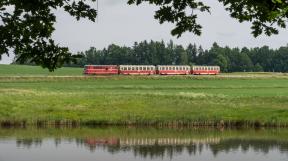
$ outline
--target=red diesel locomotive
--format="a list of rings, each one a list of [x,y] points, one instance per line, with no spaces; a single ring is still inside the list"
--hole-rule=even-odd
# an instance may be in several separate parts
[[[119,70],[117,65],[86,65],[84,68],[84,74],[89,75],[94,75],[92,74],[99,75],[112,75],[119,74]]]
[[[126,75],[156,75],[154,74],[163,75],[187,75],[191,74],[196,75],[216,75],[220,73],[220,67],[218,66],[195,66],[189,67],[191,66],[173,65],[160,65],[156,66],[148,65],[118,65],[120,66],[114,65],[86,65],[84,69],[84,74],[89,75],[119,75],[117,74]]]

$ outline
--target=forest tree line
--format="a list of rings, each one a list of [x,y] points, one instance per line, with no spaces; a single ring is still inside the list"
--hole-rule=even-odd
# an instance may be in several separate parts
[[[76,64],[65,66],[78,66],[82,67],[85,65],[111,65],[109,64],[118,65],[184,65],[216,65],[220,66],[222,72],[288,72],[288,45],[277,49],[271,49],[267,46],[252,48],[239,48],[221,47],[215,42],[210,49],[204,50],[202,47],[195,44],[190,44],[185,48],[181,45],[174,44],[172,40],[166,45],[162,40],[161,42],[155,41],[143,41],[139,43],[135,42],[132,47],[119,46],[114,44],[109,45],[108,47],[101,50],[92,47],[88,50],[83,52],[79,52],[82,56]]]
[[[267,46],[253,48],[249,49],[245,47],[241,49],[237,48],[221,47],[215,42],[209,50],[204,50],[202,47],[195,44],[190,44],[185,48],[181,45],[175,45],[172,40],[166,45],[162,40],[161,42],[155,41],[145,41],[138,43],[134,43],[133,47],[123,47],[113,44],[110,45],[102,50],[98,50],[92,46],[89,50],[79,53],[84,56],[79,61],[77,65],[79,66],[83,66],[87,64],[100,64],[105,65],[110,64],[123,65],[127,64],[140,65],[216,65],[220,66],[223,72],[288,72],[288,46],[282,47],[278,49],[271,49]]]

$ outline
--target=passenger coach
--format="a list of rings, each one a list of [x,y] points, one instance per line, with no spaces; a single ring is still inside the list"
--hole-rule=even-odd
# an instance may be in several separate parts
[[[155,66],[147,65],[120,65],[119,68],[119,74],[128,75],[152,75],[156,74],[156,71]]]
[[[193,66],[191,72],[191,74],[198,75],[216,75],[220,73],[220,67],[218,66]]]
[[[158,65],[157,68],[157,74],[162,75],[186,75],[190,74],[191,68],[190,66],[181,66],[171,65],[173,66],[169,65]]]

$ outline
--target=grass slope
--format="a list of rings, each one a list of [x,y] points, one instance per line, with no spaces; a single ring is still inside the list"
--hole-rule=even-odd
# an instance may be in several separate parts
[[[176,77],[146,76],[137,77],[133,76],[91,77],[45,77],[41,78],[37,77],[24,77],[16,78],[8,76],[0,78],[0,119],[2,123],[21,122],[23,121],[29,124],[40,123],[62,123],[73,122],[87,124],[143,124],[167,126],[188,125],[192,126],[221,124],[247,126],[288,126],[288,78],[284,75],[277,77],[266,74],[261,74],[269,76],[261,77],[252,77],[241,74],[231,78],[226,75],[219,76],[207,76],[203,77],[195,76]]]
[[[48,69],[44,69],[40,67],[36,66],[18,65],[6,65],[0,64],[0,76],[75,76],[79,75],[78,76],[82,75],[83,71],[83,69],[81,68],[75,68],[65,67],[55,70],[55,72],[49,72]]]

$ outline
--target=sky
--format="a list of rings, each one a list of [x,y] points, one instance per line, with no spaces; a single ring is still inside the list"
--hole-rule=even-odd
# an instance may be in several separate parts
[[[240,23],[236,20],[230,17],[228,12],[224,9],[223,5],[216,0],[209,0],[205,3],[211,7],[211,14],[205,13],[199,15],[198,21],[203,27],[201,36],[197,36],[191,33],[185,33],[179,38],[174,37],[170,33],[174,25],[169,23],[160,24],[157,20],[154,19],[154,14],[157,9],[155,6],[147,4],[141,4],[140,6],[132,5],[127,5],[127,0],[99,0],[99,10],[97,22],[93,23],[85,19],[78,21],[61,10],[55,11],[57,18],[57,22],[55,25],[56,30],[53,35],[53,37],[60,45],[69,47],[70,50],[75,53],[81,51],[85,51],[91,47],[95,47],[98,49],[102,49],[113,43],[119,45],[132,46],[135,42],[139,42],[145,40],[166,41],[173,40],[176,44],[180,44],[186,46],[190,43],[195,43],[199,46],[200,44],[204,49],[208,49],[212,46],[213,42],[217,42],[221,46],[240,47],[240,48],[245,46],[249,48],[256,47],[260,47],[266,45],[272,48],[276,48],[287,45],[288,29],[281,29],[279,35],[275,35],[270,37],[263,35],[254,39],[251,33],[251,23]],[[9,56],[11,57],[3,56],[0,62],[2,64],[12,63],[13,55]],[[92,6],[96,7],[95,2]]]

